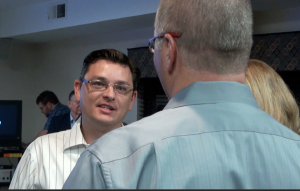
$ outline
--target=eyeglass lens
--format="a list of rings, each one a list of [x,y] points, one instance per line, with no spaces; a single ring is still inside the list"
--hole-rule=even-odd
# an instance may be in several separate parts
[[[115,92],[115,93],[122,94],[123,94],[123,95],[128,93],[128,92],[132,90],[132,88],[131,87],[126,85],[110,84],[102,82],[98,80],[94,80],[96,81],[89,81],[92,89],[95,90],[101,91],[105,91],[108,87],[109,85],[112,86]]]

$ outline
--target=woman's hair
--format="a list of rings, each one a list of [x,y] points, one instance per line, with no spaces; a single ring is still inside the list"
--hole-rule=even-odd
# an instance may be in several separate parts
[[[250,59],[248,65],[246,73],[246,82],[249,86],[261,109],[262,109],[271,115],[272,117],[298,134],[300,134],[299,124],[300,126],[299,117],[299,109],[296,101],[292,93],[287,86],[280,76],[269,65],[262,61],[253,59]]]

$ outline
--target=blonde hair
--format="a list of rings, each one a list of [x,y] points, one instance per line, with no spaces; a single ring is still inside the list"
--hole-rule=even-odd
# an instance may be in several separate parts
[[[248,67],[246,71],[246,82],[249,86],[261,109],[262,109],[271,115],[272,117],[298,134],[300,134],[299,124],[300,126],[299,117],[299,109],[295,99],[292,93],[287,86],[280,76],[267,64],[260,60],[250,59],[248,63]]]

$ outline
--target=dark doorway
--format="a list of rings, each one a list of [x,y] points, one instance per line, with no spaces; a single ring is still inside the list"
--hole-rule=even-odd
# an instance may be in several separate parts
[[[280,75],[287,85],[292,92],[296,99],[299,106],[300,100],[300,71],[278,71],[276,72]]]
[[[166,105],[168,101],[167,97],[161,85],[159,78],[141,78],[139,82],[138,89],[138,117],[137,115],[138,120],[144,117],[150,116],[151,115],[157,112],[162,110]]]

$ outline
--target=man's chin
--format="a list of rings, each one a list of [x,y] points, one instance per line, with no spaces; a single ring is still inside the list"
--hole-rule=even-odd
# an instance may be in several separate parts
[[[110,128],[114,126],[119,126],[117,125],[118,123],[113,119],[106,119],[100,118],[102,119],[98,119],[99,124],[101,124],[105,126],[110,127]],[[120,123],[121,125],[121,122]]]
[[[114,124],[115,123],[111,120],[98,120],[99,123],[110,126]]]

